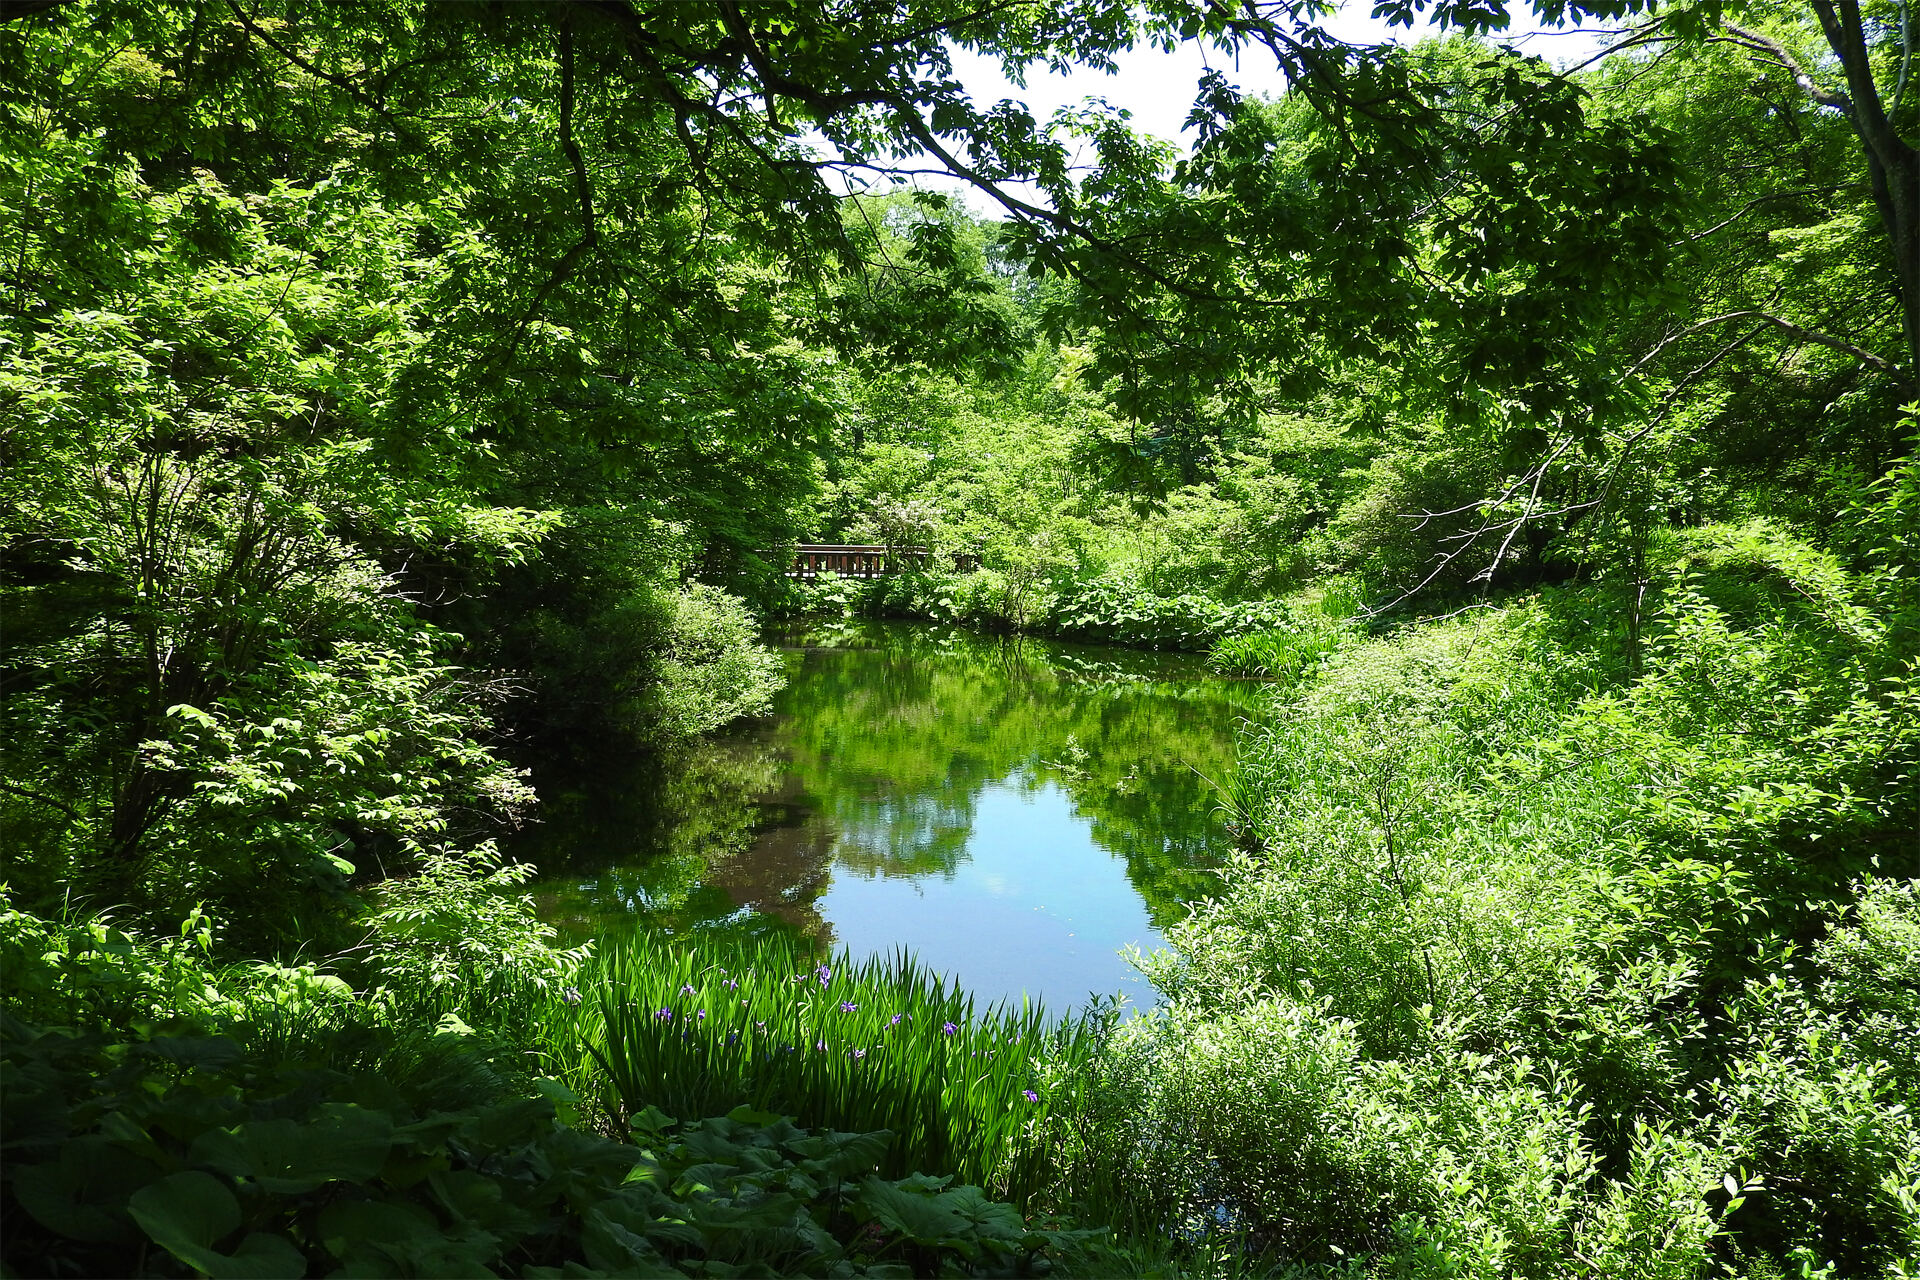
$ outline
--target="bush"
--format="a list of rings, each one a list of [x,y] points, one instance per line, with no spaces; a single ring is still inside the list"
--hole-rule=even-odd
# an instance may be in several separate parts
[[[186,915],[174,936],[153,938],[119,928],[104,916],[45,919],[6,905],[0,885],[0,998],[15,1017],[51,1024],[119,1029],[185,1020],[204,1025],[235,1018],[262,1007],[311,1007],[329,1005],[352,996],[347,984],[312,965],[221,965],[215,961],[215,921],[197,907]]]
[[[1761,1172],[1761,1183],[1733,1221],[1745,1248],[1779,1257],[1797,1248],[1814,1249],[1848,1275],[1894,1275],[1920,1253],[1920,1129],[1911,1110],[1920,1088],[1920,881],[1861,883],[1856,904],[1814,950],[1810,962],[1786,960],[1773,975],[1752,982],[1730,1011],[1739,1048],[1726,1072],[1712,1083],[1712,1107],[1724,1117],[1726,1140],[1744,1166]],[[1809,970],[1807,982],[1790,981],[1796,970]]]
[[[711,730],[738,718],[764,715],[784,678],[780,657],[756,642],[757,624],[741,600],[716,588],[690,582],[673,595],[660,663],[652,717],[656,737],[680,741]]]
[[[550,998],[575,981],[588,948],[556,949],[551,944],[556,931],[539,920],[529,899],[513,891],[536,872],[529,863],[505,863],[491,844],[467,851],[438,849],[427,852],[416,875],[387,882],[368,922],[371,930],[364,952],[365,969],[397,1005],[429,1022],[448,1013],[524,1029],[532,1013],[513,999],[531,994]]]
[[[1920,1241],[1920,1145],[1909,1104],[1920,1084],[1920,944],[1909,872],[1920,754],[1911,662],[1870,581],[1771,526],[1751,525],[1676,538],[1673,565],[1654,576],[1639,664],[1595,592],[1560,592],[1346,646],[1315,665],[1252,732],[1232,794],[1248,851],[1225,870],[1223,892],[1173,929],[1146,969],[1175,1005],[1160,1025],[1126,1029],[1096,1061],[1075,1177],[1155,1228],[1262,1233],[1284,1254],[1328,1265],[1355,1255],[1392,1274],[1903,1274]]]
[[[1706,1193],[1719,1184],[1713,1153],[1688,1139],[1650,1129],[1640,1135],[1626,1176],[1605,1177],[1584,1137],[1577,1089],[1526,1061],[1464,1050],[1439,1026],[1419,1052],[1394,1060],[1368,1059],[1352,1023],[1330,1015],[1326,1006],[1278,998],[1260,999],[1224,1016],[1180,1006],[1125,1026],[1097,1061],[1082,1124],[1079,1175],[1120,1201],[1142,1230],[1168,1232],[1194,1243],[1224,1233],[1312,1273],[1341,1274],[1349,1260],[1368,1260],[1383,1273],[1425,1276],[1698,1275],[1717,1227]]]

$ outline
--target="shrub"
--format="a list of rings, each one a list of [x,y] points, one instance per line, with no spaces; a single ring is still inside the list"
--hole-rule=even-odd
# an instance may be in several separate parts
[[[364,955],[366,970],[398,1006],[428,1021],[450,1013],[480,1020],[484,1013],[501,1025],[526,1026],[532,1012],[512,998],[533,993],[548,997],[574,982],[588,948],[558,949],[552,946],[555,930],[539,920],[529,899],[513,891],[536,872],[529,863],[504,863],[494,846],[487,844],[471,850],[434,849],[426,853],[416,875],[387,882],[368,922],[371,930]]]
[[[1796,1249],[1810,1250],[1848,1275],[1893,1275],[1920,1253],[1920,1130],[1911,1111],[1920,1088],[1920,881],[1885,881],[1858,885],[1859,900],[1805,961],[1784,960],[1772,974],[1752,981],[1730,1011],[1738,1049],[1724,1073],[1711,1084],[1713,1110],[1723,1115],[1727,1140],[1744,1166],[1761,1172],[1760,1184],[1733,1221],[1745,1248],[1780,1257]]]
[[[757,624],[741,600],[716,588],[690,582],[673,595],[654,699],[653,718],[655,736],[671,741],[693,737],[740,717],[764,715],[783,679],[781,659],[756,641]]]
[[[1315,1273],[1338,1274],[1348,1260],[1368,1260],[1383,1273],[1429,1276],[1700,1275],[1718,1223],[1705,1194],[1719,1183],[1714,1153],[1691,1140],[1649,1128],[1640,1135],[1626,1176],[1605,1177],[1582,1133],[1584,1110],[1572,1085],[1525,1060],[1464,1050],[1439,1026],[1419,1052],[1391,1060],[1368,1059],[1352,1023],[1330,1015],[1326,1006],[1275,997],[1220,1015],[1178,1006],[1121,1028],[1093,1065],[1074,1175],[1123,1204],[1139,1229],[1173,1234],[1194,1243],[1224,1233]]]

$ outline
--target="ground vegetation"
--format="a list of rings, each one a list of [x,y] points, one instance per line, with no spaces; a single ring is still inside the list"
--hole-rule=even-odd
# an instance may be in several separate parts
[[[1539,15],[1617,19],[1616,51],[1572,69],[1502,48],[1503,6],[1442,0],[1440,37],[1407,47],[1344,45],[1290,4],[688,1],[492,5],[15,0],[0,5],[0,713],[5,1269],[22,1274],[603,1273],[1911,1276],[1920,1257],[1920,672],[1920,388],[1912,37],[1904,4],[1538,4]],[[703,734],[764,709],[781,673],[755,626],[765,614],[876,614],[1193,651],[1263,681],[1236,766],[1213,780],[1241,849],[1167,918],[1169,948],[1140,960],[1163,1001],[1148,1017],[981,1009],[912,964],[802,953],[777,937],[718,951],[643,933],[594,951],[543,924],[499,840],[539,811],[524,763],[537,750],[680,752],[688,787],[735,787],[756,765],[703,756]],[[1024,71],[1198,39],[1285,72],[1273,96],[1207,74],[1184,153],[1095,104],[1048,122],[954,81],[955,46]],[[922,549],[926,568],[872,581],[786,579],[787,550],[803,539]],[[1114,760],[1049,766],[1130,824]],[[740,832],[720,822],[681,834],[690,867]],[[982,205],[910,183],[925,168],[970,185]]]

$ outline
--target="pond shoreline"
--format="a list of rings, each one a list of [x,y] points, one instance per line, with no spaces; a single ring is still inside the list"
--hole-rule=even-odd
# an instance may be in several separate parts
[[[545,918],[575,940],[640,929],[804,937],[814,944],[879,955],[904,945],[986,997],[1036,996],[1055,1009],[1082,1004],[1090,992],[1145,991],[1120,948],[1158,946],[1160,928],[1185,914],[1185,903],[1207,891],[1231,843],[1205,778],[1231,769],[1236,721],[1255,711],[1254,684],[1211,676],[1196,656],[971,634],[958,628],[855,620],[785,619],[768,634],[783,647],[790,679],[771,716],[646,760],[600,761],[601,773],[556,758],[535,764],[545,820],[510,850],[543,870],[533,889]]]

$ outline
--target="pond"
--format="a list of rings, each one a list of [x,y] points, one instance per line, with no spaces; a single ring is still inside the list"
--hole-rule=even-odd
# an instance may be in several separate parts
[[[1151,1003],[1152,993],[1121,953],[1130,945],[1151,951],[1188,901],[1208,891],[1230,842],[1211,782],[1232,770],[1236,721],[1254,710],[1258,685],[1208,677],[1198,657],[985,637],[925,625],[812,622],[780,634],[789,677],[771,716],[655,758],[536,764],[543,820],[516,840],[511,852],[543,869],[533,888],[544,916],[571,938],[604,937],[626,929],[789,931],[862,955],[906,948],[986,1001],[1031,996],[1056,1012],[1084,1005],[1091,992]]]

